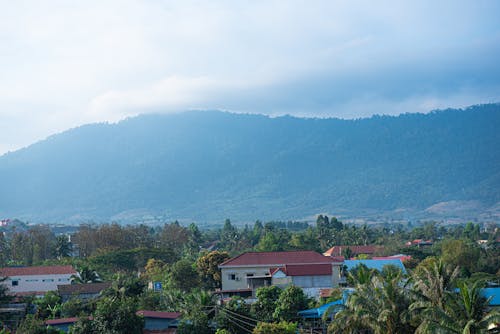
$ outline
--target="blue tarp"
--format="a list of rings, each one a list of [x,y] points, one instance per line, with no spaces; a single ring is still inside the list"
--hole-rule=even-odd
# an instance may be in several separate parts
[[[366,265],[369,269],[375,269],[382,272],[383,267],[387,265],[391,265],[395,266],[399,268],[406,274],[406,270],[401,260],[399,259],[368,259],[366,260],[344,260],[344,264],[347,268],[348,272],[349,271],[355,268],[359,265],[362,264]]]
[[[489,304],[491,306],[500,306],[500,288],[485,288],[481,289],[481,292],[484,297],[489,298],[491,297],[491,301],[490,299]]]
[[[305,310],[303,311],[299,311],[298,314],[302,317],[308,319],[317,319],[322,318],[323,314],[331,307],[334,306],[338,306],[339,311],[340,310],[342,305],[343,305],[343,301],[344,300],[340,299],[335,301],[319,306],[321,307]],[[338,311],[334,309],[334,314]]]

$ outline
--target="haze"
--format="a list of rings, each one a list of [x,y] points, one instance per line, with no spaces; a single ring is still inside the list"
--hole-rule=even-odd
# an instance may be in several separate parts
[[[355,118],[378,114],[398,114],[406,112],[425,112],[438,108],[456,107],[500,101],[500,26],[498,1],[356,1],[256,1],[248,2],[212,1],[203,3],[184,1],[121,1],[63,1],[0,1],[0,154],[25,146],[54,133],[86,123],[107,121],[111,122],[142,113],[213,109],[274,115],[290,114],[304,116]]]

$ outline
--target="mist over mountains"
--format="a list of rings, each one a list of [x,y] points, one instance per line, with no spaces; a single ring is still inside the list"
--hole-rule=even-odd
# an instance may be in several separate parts
[[[75,222],[90,220],[102,221],[115,220],[127,222],[157,219],[207,222],[222,221],[226,218],[242,221],[281,219],[299,219],[319,213],[349,216],[370,216],[438,217],[466,215],[498,220],[500,209],[500,104],[489,104],[460,109],[451,109],[423,114],[404,114],[396,117],[380,116],[356,120],[294,118],[289,116],[272,118],[260,115],[238,114],[216,111],[196,111],[174,114],[143,115],[113,124],[92,124],[72,129],[20,150],[0,156],[0,218],[20,218],[32,221]]]

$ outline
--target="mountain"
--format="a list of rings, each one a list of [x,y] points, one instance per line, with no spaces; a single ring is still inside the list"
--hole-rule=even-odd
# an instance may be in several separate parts
[[[72,129],[20,150],[0,156],[0,217],[16,217],[33,221],[53,221],[72,222],[90,219],[101,221],[111,220],[134,221],[155,217],[203,222],[223,221],[226,217],[241,221],[280,219],[298,219],[321,212],[343,216],[395,214],[410,215],[438,215],[460,207],[463,202],[473,215],[480,215],[500,205],[500,104],[489,104],[460,109],[451,109],[422,114],[403,114],[399,116],[374,116],[370,118],[353,120],[281,117],[211,111],[194,111],[182,113],[145,115],[124,120],[116,124],[91,124]]]

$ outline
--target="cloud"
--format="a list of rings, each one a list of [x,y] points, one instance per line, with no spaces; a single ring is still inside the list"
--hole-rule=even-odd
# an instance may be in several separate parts
[[[125,0],[72,2],[53,0],[48,2],[14,1],[4,3],[0,15],[0,72],[0,141],[3,147],[16,148],[60,130],[88,122],[113,121],[150,110],[167,112],[191,109],[219,109],[273,114],[320,115],[352,118],[384,113],[394,114],[434,107],[452,107],[500,100],[500,67],[497,60],[500,56],[500,24],[497,17],[500,7],[498,2],[425,1],[411,2],[391,1],[371,2],[320,1],[312,3],[305,1],[228,2],[224,1],[145,1]],[[10,128],[23,128],[22,136],[7,137]]]

